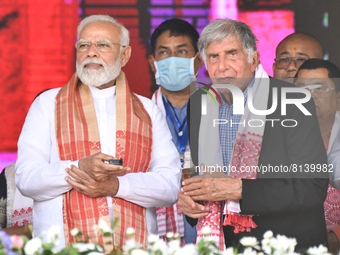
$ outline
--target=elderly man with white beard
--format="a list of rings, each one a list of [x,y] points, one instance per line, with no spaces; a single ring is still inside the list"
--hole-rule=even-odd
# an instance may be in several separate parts
[[[135,228],[135,239],[147,246],[147,234],[157,234],[155,206],[170,206],[176,202],[180,186],[181,173],[178,153],[173,144],[167,124],[157,106],[148,99],[133,94],[129,89],[125,75],[121,70],[130,58],[129,34],[126,28],[109,16],[103,15],[93,15],[82,20],[78,27],[77,58],[77,72],[64,87],[47,91],[38,97],[33,103],[29,111],[18,142],[18,158],[16,166],[16,185],[24,196],[30,197],[34,200],[33,219],[33,236],[42,236],[53,224],[61,228],[61,240],[57,248],[65,247],[76,240],[69,232],[76,227],[83,235],[83,239],[90,235],[104,245],[106,254],[125,241],[127,227]],[[100,221],[110,224],[118,217],[119,221],[113,232],[113,236],[103,237],[93,226]],[[122,165],[111,164],[113,159],[122,159]]]

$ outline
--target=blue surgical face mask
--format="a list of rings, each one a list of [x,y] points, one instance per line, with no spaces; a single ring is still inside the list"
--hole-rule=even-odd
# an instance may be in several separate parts
[[[156,70],[155,76],[157,84],[162,86],[166,89],[170,91],[180,91],[186,87],[192,82],[196,80],[196,76],[194,72],[194,61],[196,57],[197,53],[196,56],[192,58],[170,57],[160,61],[154,61],[154,63]]]

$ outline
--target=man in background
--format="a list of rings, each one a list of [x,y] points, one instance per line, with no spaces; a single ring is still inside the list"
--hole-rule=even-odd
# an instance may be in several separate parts
[[[201,57],[198,53],[197,43],[199,35],[195,28],[189,23],[180,19],[169,19],[160,24],[155,30],[151,37],[151,49],[152,55],[149,56],[149,63],[152,70],[155,74],[156,82],[159,86],[158,90],[152,95],[152,101],[156,103],[166,119],[168,125],[172,135],[172,140],[176,147],[180,156],[183,174],[182,175],[182,180],[184,175],[190,175],[190,150],[188,144],[187,105],[192,90],[198,73],[198,69],[203,66],[203,61]],[[177,204],[170,207],[157,207],[158,234],[164,238],[167,232],[179,233],[181,237],[184,237],[185,243],[191,243],[195,241],[196,237],[196,227],[192,227],[186,221]]]
[[[340,108],[340,71],[338,67],[329,61],[318,59],[310,59],[303,63],[300,67],[296,75],[297,79],[294,84],[299,87],[303,87],[310,90],[313,99],[315,103],[317,116],[322,137],[328,156],[333,148],[331,147],[339,146],[336,137],[340,129],[340,116],[339,112]],[[340,228],[340,217],[339,213],[340,203],[340,190],[336,189],[329,184],[327,192],[327,196],[324,205],[326,224],[328,232],[328,237],[329,251],[336,255],[339,252]],[[340,169],[335,167],[336,165],[336,161],[340,161],[338,157],[330,168],[332,174]]]
[[[301,64],[307,60],[311,58],[316,58],[323,59],[323,48],[320,42],[314,37],[310,35],[303,33],[294,33],[284,38],[278,45],[276,49],[276,56],[275,61],[273,65],[274,78],[284,79],[288,82],[293,83],[296,73]]]

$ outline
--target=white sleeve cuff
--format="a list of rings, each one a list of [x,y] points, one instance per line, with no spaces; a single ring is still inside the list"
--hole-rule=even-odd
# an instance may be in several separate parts
[[[67,166],[67,168],[71,168],[71,165],[73,165],[77,167],[78,168],[79,168],[79,164],[78,166],[79,160],[75,161],[71,161]],[[65,171],[68,177],[69,177],[74,181],[76,181],[79,182],[71,176],[66,172],[66,168]]]
[[[68,168],[71,168],[71,165],[73,165],[77,167],[78,169],[79,167],[79,160],[75,160],[77,161],[71,161],[69,165],[68,164]]]
[[[118,176],[119,186],[118,191],[115,197],[118,197],[123,199],[127,197],[130,190],[128,178],[125,178],[125,176]]]

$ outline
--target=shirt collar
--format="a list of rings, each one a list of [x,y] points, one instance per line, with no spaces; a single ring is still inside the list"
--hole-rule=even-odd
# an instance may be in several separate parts
[[[116,92],[116,86],[113,86],[108,88],[102,89],[98,89],[97,87],[93,86],[89,86],[92,96],[98,98],[106,98],[115,96]]]
[[[164,94],[162,94],[163,99],[167,105],[179,110],[185,109],[187,105],[188,101],[184,104],[182,108],[180,109],[177,107],[171,104],[168,100]]]

